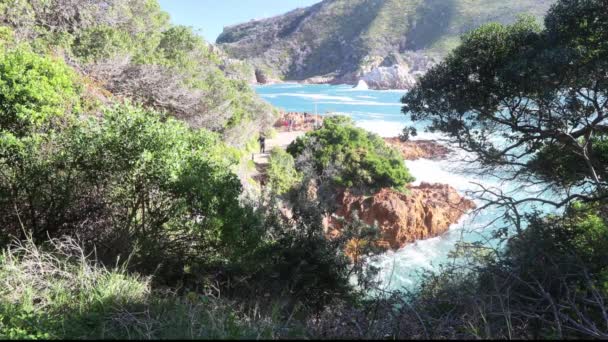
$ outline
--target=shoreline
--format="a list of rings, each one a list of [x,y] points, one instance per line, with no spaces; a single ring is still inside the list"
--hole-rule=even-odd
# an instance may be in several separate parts
[[[292,80],[287,80],[285,81],[274,81],[265,83],[253,82],[249,82],[250,86],[256,87],[260,87],[278,85],[300,85],[307,86],[322,85],[337,86],[335,87],[344,86],[350,86],[353,90],[357,90],[357,85],[359,84],[345,83],[319,82],[310,83],[305,80],[304,81]],[[367,89],[359,89],[362,91],[368,91],[391,92],[408,92],[412,89],[387,88],[389,89],[375,89],[371,87]]]

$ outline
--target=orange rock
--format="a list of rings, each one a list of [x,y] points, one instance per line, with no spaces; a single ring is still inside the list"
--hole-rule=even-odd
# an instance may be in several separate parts
[[[398,138],[385,138],[386,143],[393,147],[402,153],[403,157],[407,160],[430,159],[436,160],[445,158],[451,151],[450,149],[432,140],[420,140],[403,142]]]
[[[275,124],[274,127],[281,132],[288,131],[306,131],[306,132],[314,130],[316,126],[321,126],[323,123],[323,116],[306,113],[289,112],[291,113],[283,113],[279,119]],[[291,130],[289,124],[291,121]]]
[[[439,236],[443,234],[467,212],[475,208],[475,203],[460,196],[455,189],[447,185],[424,183],[416,187],[410,187],[408,195],[389,189],[383,189],[372,197],[357,196],[345,191],[338,198],[339,210],[333,215],[350,219],[356,210],[360,219],[371,225],[377,223],[382,233],[382,240],[378,244],[388,246],[392,249],[396,250],[414,242]],[[339,233],[341,223],[333,216],[328,223],[329,235],[334,236]]]

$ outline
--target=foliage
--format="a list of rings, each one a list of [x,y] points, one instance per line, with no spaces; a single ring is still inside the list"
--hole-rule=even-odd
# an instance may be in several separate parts
[[[527,163],[527,167],[543,179],[547,180],[565,188],[578,184],[587,177],[588,171],[584,157],[573,153],[563,153],[563,149],[568,149],[561,144],[549,144],[544,147]],[[608,143],[604,135],[600,135],[590,140],[590,144],[593,146],[594,158],[596,163],[600,165],[608,165]]]
[[[239,205],[240,182],[230,170],[235,161],[230,156],[235,154],[231,149],[223,146],[216,135],[203,131],[193,131],[173,119],[164,119],[156,113],[128,105],[122,105],[106,110],[101,122],[91,117],[87,122],[73,125],[63,132],[46,136],[32,136],[17,143],[4,136],[2,141],[3,155],[11,156],[1,160],[4,175],[0,187],[3,196],[0,200],[5,231],[19,236],[21,223],[30,228],[36,241],[65,234],[79,234],[89,243],[97,243],[101,255],[106,254],[110,257],[126,253],[137,245],[142,248],[134,257],[134,266],[155,268],[160,264],[167,265],[165,270],[181,274],[185,265],[196,261],[219,262],[225,258],[242,257],[240,246],[247,250],[258,240],[254,212]],[[174,262],[182,266],[168,267]]]
[[[0,130],[20,136],[39,130],[48,130],[51,123],[57,120],[67,112],[78,111],[78,87],[75,83],[75,74],[62,62],[49,57],[41,57],[23,47],[7,51],[0,47],[0,108]]]
[[[217,52],[208,47],[207,43],[190,28],[170,25],[168,16],[160,7],[157,0],[114,0],[108,1],[94,0],[81,5],[77,0],[42,1],[38,0],[10,0],[10,6],[0,7],[0,23],[13,29],[17,38],[30,44],[36,52],[61,54],[70,63],[100,82],[104,87],[115,95],[127,97],[155,110],[164,111],[196,128],[205,128],[222,133],[226,141],[234,146],[243,147],[247,135],[271,126],[275,114],[270,105],[260,99],[244,80],[222,71],[223,63]]]
[[[417,328],[433,338],[436,331],[453,338],[512,338],[547,339],[606,338],[607,261],[605,252],[608,242],[608,218],[606,214],[606,138],[607,89],[606,38],[607,2],[593,0],[561,0],[548,12],[544,29],[525,17],[512,26],[491,24],[474,31],[463,39],[463,43],[440,65],[424,76],[418,86],[403,98],[404,112],[415,120],[431,122],[430,128],[446,134],[475,156],[482,173],[487,172],[512,180],[542,182],[564,191],[556,193],[557,200],[540,200],[545,203],[567,209],[561,214],[544,216],[539,213],[523,215],[518,211],[518,205],[538,201],[533,197],[517,201],[506,195],[489,203],[507,207],[519,217],[513,223],[527,222],[527,227],[508,240],[505,249],[477,252],[482,246],[472,244],[470,254],[480,256],[477,266],[466,269],[455,266],[447,268],[444,273],[427,279],[410,303],[422,324]],[[427,322],[439,322],[431,331]],[[466,327],[455,332],[452,327]]]
[[[368,261],[385,250],[374,243],[379,237],[379,229],[356,219],[344,223],[339,235],[329,239],[323,224],[324,212],[317,202],[301,197],[296,201],[292,201],[293,220],[285,219],[275,206],[270,206],[265,215],[266,243],[241,264],[233,277],[238,279],[247,273],[249,281],[245,283],[231,282],[237,285],[232,290],[239,296],[246,298],[265,298],[271,296],[275,299],[284,318],[295,317],[303,318],[318,313],[342,301],[357,302],[376,285],[374,277],[379,269],[369,266]]]
[[[417,130],[415,127],[405,127],[402,132],[399,136],[399,138],[401,142],[408,142],[412,137],[416,137],[418,135]]]
[[[431,122],[430,129],[445,133],[467,150],[475,153],[481,165],[480,170],[495,173],[497,169],[521,180],[538,170],[525,164],[532,159],[543,164],[544,157],[559,151],[562,161],[582,163],[576,170],[560,169],[568,172],[577,171],[575,175],[562,175],[570,178],[569,182],[557,182],[559,186],[588,186],[586,192],[570,199],[595,197],[595,192],[604,188],[607,177],[601,149],[593,147],[604,140],[606,119],[607,65],[604,57],[606,44],[596,43],[606,37],[603,23],[607,18],[604,1],[562,1],[548,13],[544,30],[530,18],[523,18],[516,24],[509,26],[489,24],[465,36],[462,44],[446,60],[423,77],[418,86],[403,98],[403,111],[415,121],[427,120]],[[575,19],[571,13],[579,14]]]
[[[269,180],[269,185],[276,194],[281,195],[292,189],[293,186],[301,180],[301,176],[295,168],[295,162],[292,156],[280,148],[276,148],[271,151],[269,168],[267,172]]]
[[[277,332],[269,320],[249,320],[241,313],[235,310],[231,303],[218,300],[210,296],[191,294],[179,296],[170,292],[162,293],[152,289],[150,278],[129,274],[123,268],[107,269],[86,257],[83,248],[72,239],[51,240],[45,248],[36,246],[30,241],[15,244],[3,252],[0,264],[0,337],[7,339],[223,339],[272,338]]]
[[[414,180],[407,169],[402,158],[398,152],[387,146],[383,140],[378,136],[356,127],[351,119],[344,117],[333,117],[325,119],[323,128],[310,132],[290,145],[288,150],[296,159],[305,154],[306,149],[310,151],[312,160],[316,173],[321,174],[334,168],[338,170],[332,176],[334,182],[339,186],[360,188],[375,189],[387,187],[403,190],[406,185]]]

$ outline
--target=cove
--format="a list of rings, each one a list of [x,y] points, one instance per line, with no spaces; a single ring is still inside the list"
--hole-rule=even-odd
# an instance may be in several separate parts
[[[336,114],[350,116],[358,126],[383,137],[395,137],[407,126],[415,126],[420,134],[414,139],[437,140],[445,140],[444,136],[425,132],[426,123],[420,122],[413,125],[401,111],[402,106],[400,100],[407,90],[377,91],[351,87],[346,85],[337,86],[327,85],[308,85],[292,83],[282,83],[273,85],[255,86],[255,90],[261,97],[279,109],[290,112],[300,112],[317,113],[321,115]],[[426,271],[436,271],[444,264],[464,261],[451,259],[450,254],[460,243],[477,243],[481,246],[492,248],[501,248],[500,241],[492,235],[497,229],[506,227],[512,229],[500,219],[506,210],[492,207],[465,216],[458,224],[453,225],[447,233],[439,237],[414,243],[396,251],[390,251],[371,262],[382,269],[379,275],[384,290],[413,290],[420,282],[422,273]],[[437,161],[424,159],[406,162],[407,167],[416,178],[416,185],[422,182],[447,184],[457,189],[461,195],[474,199],[472,192],[480,190],[479,185],[499,190],[516,198],[522,198],[539,195],[543,188],[541,185],[531,185],[499,179],[500,174],[480,176],[471,171],[476,166],[469,162],[472,156],[454,146],[449,146],[455,151],[449,159]],[[529,204],[520,208],[522,213],[538,210],[547,213],[557,213],[554,208],[548,205]],[[555,194],[543,193],[548,199],[553,198]],[[480,208],[486,202],[475,200]]]

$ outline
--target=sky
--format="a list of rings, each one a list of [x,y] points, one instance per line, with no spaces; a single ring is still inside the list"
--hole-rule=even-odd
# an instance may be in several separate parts
[[[160,4],[164,10],[170,13],[173,23],[181,25],[191,26],[199,31],[207,41],[214,42],[223,30],[223,27],[239,23],[247,22],[252,19],[258,19],[265,18],[281,14],[300,7],[306,7],[321,1],[319,0],[160,0]]]

